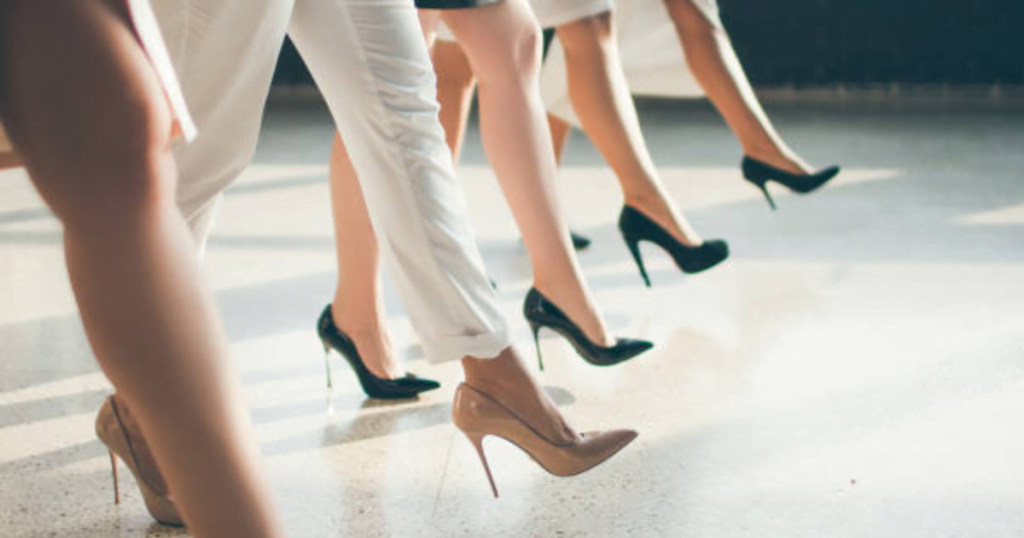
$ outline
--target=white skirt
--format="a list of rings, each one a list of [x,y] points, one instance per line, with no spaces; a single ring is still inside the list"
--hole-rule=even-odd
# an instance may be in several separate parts
[[[175,136],[181,136],[187,141],[194,140],[197,130],[189,112],[166,47],[149,0],[124,0],[127,4],[132,23],[141,45],[148,57],[162,85],[164,93],[175,119]],[[20,162],[0,122],[0,168],[19,166]]]
[[[530,0],[531,6],[542,28],[552,28],[564,24],[612,10],[614,6],[614,0]]]
[[[596,15],[614,9],[614,0],[529,0],[532,9],[542,28],[551,28],[587,17]],[[445,41],[456,41],[455,37],[442,21],[437,27],[437,39]]]
[[[663,97],[698,98],[706,95],[688,67],[679,37],[662,0],[618,0],[615,15],[615,21],[623,69],[632,94]],[[542,68],[541,83],[544,102],[549,112],[576,126],[581,126],[569,100],[564,50],[556,38]],[[709,19],[719,24],[719,11],[717,0],[700,0],[695,2]]]
[[[705,93],[692,74],[685,60],[681,43],[662,0],[545,0],[531,0],[531,4],[543,28],[548,28],[564,24],[613,9],[622,64],[631,93],[638,95],[684,98],[700,98]],[[564,49],[555,38],[542,67],[540,82],[544,103],[549,112],[576,126],[581,126],[569,100]],[[696,4],[714,24],[720,24],[717,0],[697,0]],[[441,40],[456,41],[450,31],[441,24],[436,37]]]

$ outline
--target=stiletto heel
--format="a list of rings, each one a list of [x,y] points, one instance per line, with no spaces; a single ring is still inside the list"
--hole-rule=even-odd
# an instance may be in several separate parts
[[[499,494],[483,448],[483,434],[464,432],[464,433],[476,450],[487,476],[493,494],[495,498],[499,498]]]
[[[766,183],[762,182],[757,185],[759,187],[767,201],[772,211],[774,211],[777,209],[772,197],[771,196]]]
[[[622,209],[619,221],[619,229],[637,264],[646,285],[651,288],[651,282],[645,268],[639,246],[640,241],[646,241],[656,244],[669,254],[683,273],[694,274],[712,268],[728,258],[729,254],[728,244],[722,240],[709,240],[696,247],[691,247],[680,242],[665,229],[640,211],[628,205]]]
[[[329,391],[333,392],[332,370],[330,364],[330,346],[325,340],[321,340],[324,348],[325,374],[326,372],[326,384]]]
[[[420,393],[440,388],[439,382],[424,378],[420,378],[410,373],[401,378],[395,379],[379,378],[366,367],[353,341],[335,325],[331,309],[331,305],[327,305],[321,315],[317,325],[318,333],[328,358],[328,387],[332,388],[329,360],[329,350],[334,349],[342,355],[355,372],[365,394],[370,397],[381,399],[406,399],[415,397]]]
[[[639,240],[633,237],[624,237],[625,241],[637,266],[647,288],[651,288],[651,282],[645,267],[641,252],[639,246]]]
[[[539,370],[542,371],[544,370],[544,364],[543,364],[541,348],[539,341],[539,332],[541,328],[541,325],[536,323],[530,322],[529,325],[530,325],[534,340],[538,359]]]
[[[744,178],[762,191],[772,210],[777,208],[767,188],[767,184],[770,180],[780,184],[798,194],[806,194],[814,191],[821,187],[838,175],[841,170],[840,166],[830,166],[817,171],[812,174],[794,174],[778,168],[748,156],[744,156],[741,162],[741,168]]]
[[[637,437],[637,432],[630,430],[617,430],[568,435],[564,441],[557,441],[546,438],[534,427],[501,402],[487,393],[462,382],[456,391],[452,412],[453,422],[466,436],[477,451],[483,465],[495,497],[498,493],[483,447],[482,441],[485,436],[490,435],[505,439],[525,452],[546,471],[556,476],[566,477],[582,473],[609,459]]]
[[[555,331],[565,338],[588,363],[598,366],[611,366],[628,360],[652,348],[653,344],[649,341],[625,338],[618,338],[612,346],[605,347],[597,344],[590,340],[577,325],[570,320],[560,309],[546,298],[535,288],[531,288],[524,302],[523,313],[526,319],[533,329],[539,357],[540,351],[539,341],[537,337],[540,328],[544,327]]]
[[[117,458],[112,450],[108,449],[111,464],[113,485],[114,497],[114,504],[120,504],[121,499],[120,498],[118,470]]]
[[[169,526],[183,526],[183,521],[177,510],[172,497],[146,442],[127,408],[120,406],[114,396],[110,396],[104,403],[96,418],[96,435],[110,452],[115,494],[115,504],[120,502],[118,467],[118,458],[124,463],[135,477],[146,507],[152,517],[161,524]]]

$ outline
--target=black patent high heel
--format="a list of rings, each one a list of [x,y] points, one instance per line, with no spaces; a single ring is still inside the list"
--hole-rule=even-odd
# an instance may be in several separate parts
[[[539,332],[541,328],[551,329],[567,339],[585,361],[596,366],[611,366],[628,360],[652,348],[654,343],[643,340],[624,338],[618,338],[612,346],[604,347],[590,340],[577,325],[535,288],[531,288],[524,302],[523,313],[532,330],[537,351],[540,371],[544,369],[539,340]]]
[[[774,181],[799,194],[807,194],[821,187],[839,174],[841,168],[835,165],[824,168],[812,174],[804,175],[790,173],[748,156],[744,156],[741,162],[741,167],[744,178],[762,191],[772,210],[777,208],[768,190],[767,185],[769,181]]]
[[[671,255],[676,264],[684,273],[693,274],[712,268],[728,258],[729,254],[728,244],[723,240],[706,240],[699,247],[691,247],[681,243],[665,229],[638,210],[628,205],[623,208],[619,221],[619,228],[624,240],[632,255],[647,287],[652,285],[644,264],[639,245],[640,241],[648,241],[657,245]]]
[[[364,364],[353,341],[335,325],[330,305],[327,305],[319,319],[317,329],[325,351],[325,362],[328,388],[333,388],[329,355],[330,350],[334,349],[343,356],[355,372],[365,394],[370,397],[381,399],[403,399],[412,398],[421,393],[439,388],[440,384],[433,380],[417,377],[413,373],[397,379],[385,379],[375,376]]]
[[[580,251],[588,249],[592,242],[590,238],[576,232],[570,230],[571,241],[575,251]]]

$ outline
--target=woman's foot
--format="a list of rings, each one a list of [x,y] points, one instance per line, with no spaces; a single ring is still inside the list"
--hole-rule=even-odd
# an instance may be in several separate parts
[[[604,324],[602,316],[586,290],[577,285],[564,284],[560,285],[543,283],[536,281],[533,287],[558,306],[574,324],[580,328],[589,340],[600,346],[608,347],[616,344],[616,339],[609,334]]]
[[[596,366],[611,366],[628,360],[652,348],[653,344],[649,341],[632,338],[616,338],[613,346],[596,345],[586,337],[578,326],[556,305],[534,288],[529,291],[523,305],[523,314],[531,328],[535,342],[540,370],[544,369],[538,333],[543,327],[554,331],[566,338],[584,360]]]
[[[395,358],[384,320],[362,313],[355,315],[339,307],[339,301],[334,301],[331,306],[331,313],[336,327],[352,340],[359,352],[360,357],[367,368],[373,375],[381,379],[400,379],[408,374]]]
[[[117,458],[124,462],[134,476],[150,515],[161,524],[171,526],[182,526],[184,522],[176,506],[163,476],[158,467],[147,442],[143,436],[140,427],[123,400],[111,394],[98,411],[95,423],[97,437],[109,450],[113,474],[115,498],[115,504],[120,503],[119,480],[117,473]]]
[[[325,349],[327,384],[329,388],[333,387],[330,362],[330,351],[334,350],[340,354],[354,371],[365,394],[371,398],[388,399],[400,399],[415,398],[418,394],[439,388],[440,384],[436,381],[407,374],[396,377],[383,377],[370,370],[362,356],[358,346],[353,339],[336,325],[330,305],[324,309],[317,323],[317,331]],[[386,349],[391,347],[385,341]]]
[[[539,434],[557,444],[568,445],[578,441],[579,435],[565,421],[554,403],[535,379],[529,372],[522,359],[513,346],[502,351],[497,357],[489,359],[479,359],[465,356],[462,361],[466,383],[472,387],[487,394],[512,411],[522,420],[537,430]]]
[[[815,169],[792,150],[786,149],[753,150],[745,152],[746,156],[773,167],[795,175],[810,175],[814,173]]]
[[[626,196],[625,205],[635,209],[652,220],[665,230],[669,232],[676,241],[688,247],[700,247],[704,242],[703,238],[699,235],[683,214],[675,208],[673,204],[660,194],[651,196]]]
[[[452,417],[454,425],[465,434],[479,455],[494,495],[498,498],[498,490],[483,448],[483,439],[489,435],[506,439],[531,456],[543,469],[557,476],[572,476],[589,470],[614,456],[637,437],[637,432],[630,430],[597,431],[578,433],[568,426],[554,404],[528,372],[514,348],[508,347],[493,359],[462,358],[467,381],[457,388],[452,408]]]

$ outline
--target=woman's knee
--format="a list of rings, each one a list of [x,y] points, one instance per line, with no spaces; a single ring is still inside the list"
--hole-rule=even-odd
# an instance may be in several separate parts
[[[475,76],[467,58],[461,47],[457,42],[449,41],[440,41],[435,44],[432,56],[439,87],[443,86],[452,91],[465,91],[472,87],[475,82]]]
[[[113,13],[101,11],[103,6],[80,4],[81,10],[69,10],[49,19],[56,31],[64,31],[65,44],[52,47],[37,46],[51,37],[45,33],[11,31],[7,36],[29,53],[6,54],[0,64],[5,82],[2,89],[4,118],[14,142],[25,159],[31,177],[56,214],[64,220],[94,217],[163,200],[173,191],[173,167],[169,156],[172,116],[158,80],[129,29]],[[17,15],[29,22],[44,15],[28,8]]]
[[[691,12],[697,13],[701,10],[697,2],[701,0],[663,0],[664,4],[671,9],[685,10]]]
[[[28,135],[27,161],[30,174],[56,215],[65,222],[97,222],[98,217],[106,221],[122,216],[129,217],[162,204],[173,204],[176,184],[176,173],[170,150],[172,124],[169,108],[161,96],[146,101],[121,94],[120,106],[105,108],[100,116],[87,114],[80,118],[66,118],[67,130],[63,134],[52,131]]]
[[[559,26],[556,34],[566,51],[570,52],[591,50],[595,47],[602,47],[611,44],[614,37],[614,30],[611,10],[605,12],[573,21]]]
[[[473,41],[463,43],[478,79],[484,84],[489,80],[505,83],[510,79],[525,80],[539,73],[541,58],[542,36],[540,27],[531,16],[510,18],[511,26],[491,33],[485,32],[475,33]]]
[[[514,42],[515,45],[513,51],[516,67],[522,72],[531,72],[538,71],[541,63],[543,38],[541,29],[535,20],[528,23],[524,21],[522,28]]]
[[[140,111],[140,115],[122,123],[116,121],[103,130],[105,141],[80,140],[81,150],[63,154],[47,151],[34,151],[34,157],[48,160],[51,165],[37,171],[30,166],[30,173],[54,212],[65,224],[114,222],[137,217],[156,208],[174,204],[176,183],[175,167],[169,150],[168,137],[154,134],[153,123],[139,117],[147,113]]]
[[[691,30],[715,31],[721,29],[721,23],[719,18],[708,11],[707,2],[703,0],[662,0],[675,20],[677,24],[682,24]]]
[[[171,124],[165,102],[135,104],[117,112],[110,126],[104,130],[104,140],[83,144],[83,151],[67,159],[59,177],[51,178],[54,210],[65,223],[78,222],[82,218],[95,223],[98,216],[109,222],[135,218],[156,208],[175,205],[176,169],[170,150],[171,139],[170,134]],[[55,160],[62,157],[51,155]]]

